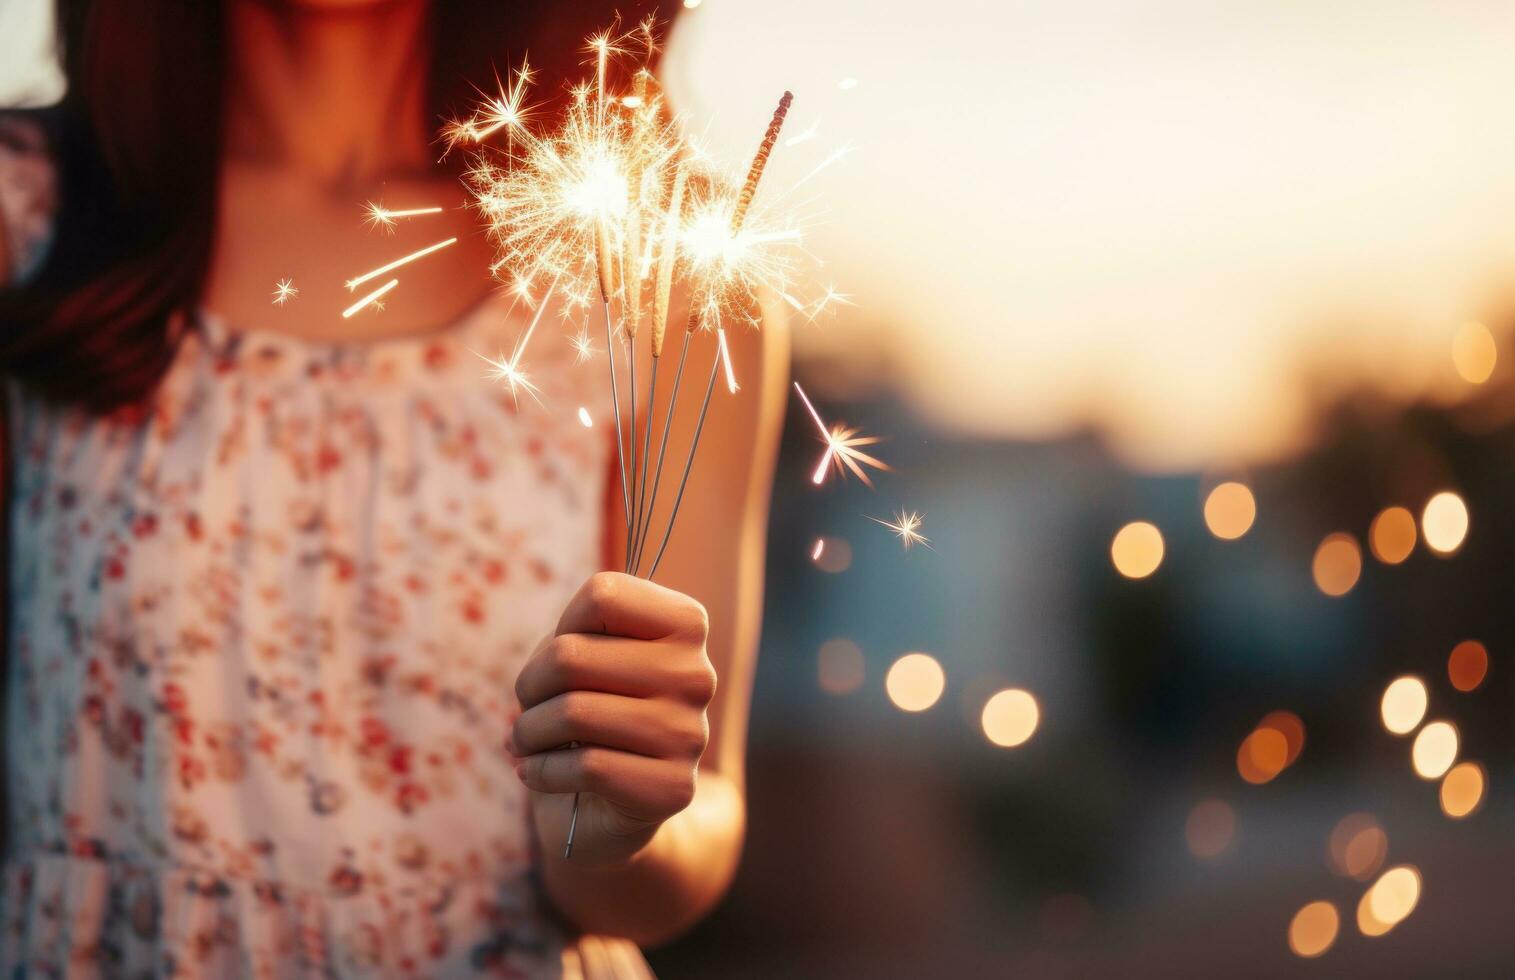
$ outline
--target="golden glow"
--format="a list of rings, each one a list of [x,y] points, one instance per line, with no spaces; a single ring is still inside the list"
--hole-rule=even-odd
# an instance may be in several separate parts
[[[1234,838],[1236,827],[1236,817],[1234,809],[1226,802],[1216,799],[1208,799],[1200,802],[1191,809],[1185,824],[1185,836],[1188,849],[1194,857],[1204,860],[1216,858],[1229,848]]]
[[[1164,555],[1164,543],[1160,530],[1154,525],[1143,520],[1127,524],[1118,531],[1111,543],[1111,558],[1118,572],[1127,578],[1140,579],[1149,576],[1160,566]]]
[[[1498,358],[1498,351],[1494,337],[1486,326],[1477,322],[1468,322],[1458,329],[1452,341],[1452,360],[1458,375],[1464,380],[1473,384],[1482,384],[1492,376]]]
[[[865,484],[871,487],[872,483],[863,467],[865,466],[887,471],[890,467],[873,456],[860,451],[859,447],[880,443],[879,437],[861,437],[857,435],[858,430],[835,425],[829,429],[797,381],[794,386],[808,412],[816,424],[826,448],[812,476],[812,482],[817,485],[821,484],[833,463],[838,473],[844,474],[849,470]]]
[[[1369,531],[1369,542],[1372,553],[1381,562],[1392,565],[1401,563],[1412,553],[1417,537],[1415,518],[1406,507],[1392,506],[1383,510],[1374,518]]]
[[[930,548],[930,540],[919,532],[923,519],[919,513],[900,510],[892,521],[869,517],[870,520],[891,530],[902,542],[905,550],[909,550],[913,545],[918,543]]]
[[[835,695],[845,695],[857,690],[863,684],[865,677],[865,661],[862,651],[856,643],[847,638],[834,638],[822,644],[818,652],[818,682],[823,691]]]
[[[1377,871],[1387,856],[1388,844],[1387,834],[1375,818],[1366,813],[1356,813],[1343,818],[1333,829],[1328,842],[1328,857],[1331,868],[1338,874],[1363,881]]]
[[[1339,916],[1334,904],[1324,900],[1308,903],[1297,912],[1290,923],[1288,934],[1289,947],[1294,954],[1303,958],[1315,958],[1327,952],[1336,940],[1339,929]]]
[[[1449,554],[1456,551],[1464,541],[1469,525],[1469,516],[1465,503],[1457,494],[1450,491],[1444,491],[1434,495],[1426,504],[1421,516],[1421,530],[1428,546],[1436,553]]]
[[[1428,704],[1428,693],[1425,685],[1418,677],[1406,675],[1396,679],[1387,686],[1381,700],[1381,716],[1385,727],[1391,734],[1404,735],[1414,731],[1424,717]]]
[[[1276,729],[1260,727],[1251,732],[1243,741],[1238,751],[1237,760],[1238,771],[1244,780],[1253,784],[1262,784],[1272,780],[1288,766],[1289,746],[1286,737]]]
[[[834,536],[825,536],[818,539],[814,548],[812,560],[821,571],[833,574],[838,574],[847,570],[852,565],[853,553],[850,544],[846,539]]]
[[[1451,767],[1457,756],[1459,739],[1455,726],[1446,721],[1437,721],[1426,724],[1417,735],[1412,747],[1412,762],[1417,775],[1427,780],[1440,778]]]
[[[1457,644],[1450,653],[1447,666],[1449,679],[1454,688],[1462,692],[1472,692],[1483,682],[1487,673],[1489,661],[1487,650],[1483,644],[1475,640],[1466,640]]]
[[[888,696],[895,706],[906,712],[920,712],[928,709],[937,703],[945,688],[945,675],[937,660],[926,653],[909,653],[897,659],[888,671],[885,684]]]
[[[1338,532],[1327,536],[1317,548],[1312,564],[1312,573],[1317,586],[1326,596],[1339,597],[1349,593],[1359,579],[1362,568],[1361,551],[1355,538],[1350,534]]]
[[[391,279],[386,283],[357,300],[342,312],[342,318],[349,318],[372,303],[382,310],[381,298],[398,285],[398,279]]]
[[[1253,494],[1247,486],[1238,482],[1224,482],[1215,487],[1207,497],[1204,506],[1204,516],[1207,527],[1215,536],[1224,540],[1232,540],[1242,537],[1251,527],[1256,517],[1256,506]]]
[[[291,279],[286,278],[276,283],[276,287],[273,293],[273,305],[283,306],[289,300],[298,295],[299,289],[294,286]]]
[[[984,706],[981,716],[982,729],[990,742],[1001,747],[1015,747],[1023,744],[1031,738],[1039,725],[1039,709],[1036,699],[1028,692],[1021,689],[1005,689],[994,694]]]
[[[1421,887],[1421,878],[1417,869],[1408,865],[1401,865],[1386,871],[1370,888],[1365,897],[1370,918],[1375,925],[1384,927],[1385,932],[1391,929],[1411,914],[1417,904]],[[1362,925],[1362,916],[1360,912],[1358,924]]]
[[[1459,819],[1473,814],[1483,802],[1487,785],[1487,777],[1484,768],[1476,762],[1466,761],[1453,766],[1443,778],[1439,794],[1442,811],[1450,818]]]

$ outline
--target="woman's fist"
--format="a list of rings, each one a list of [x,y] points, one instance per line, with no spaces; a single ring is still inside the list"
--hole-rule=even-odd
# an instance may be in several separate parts
[[[515,689],[523,711],[514,726],[510,745],[520,777],[533,794],[533,809],[546,854],[561,853],[575,792],[582,793],[574,847],[575,860],[610,863],[627,860],[645,845],[662,823],[688,806],[694,795],[699,762],[708,741],[707,709],[715,693],[716,676],[705,649],[708,625],[704,607],[687,595],[623,574],[604,572],[592,576],[569,602],[554,633],[539,646],[520,673]]]

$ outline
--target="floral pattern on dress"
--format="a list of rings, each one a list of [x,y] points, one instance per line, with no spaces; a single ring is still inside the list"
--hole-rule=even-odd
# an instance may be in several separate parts
[[[446,333],[427,338],[319,345],[272,333],[232,333],[211,316],[189,332],[150,406],[95,418],[11,391],[12,527],[7,729],[11,826],[0,907],[0,970],[38,976],[359,976],[556,975],[564,940],[536,881],[525,794],[507,754],[515,674],[578,585],[601,564],[608,438],[574,419],[579,404],[598,414],[605,386],[592,365],[574,366],[569,344],[539,337],[530,364],[548,407],[513,400],[472,353],[511,340],[522,326],[492,299]]]

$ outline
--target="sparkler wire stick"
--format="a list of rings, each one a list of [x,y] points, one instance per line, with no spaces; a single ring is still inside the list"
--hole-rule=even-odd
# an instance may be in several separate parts
[[[634,533],[632,537],[633,550],[629,548],[627,558],[627,573],[634,574],[636,566],[636,553],[639,549],[641,539],[645,537],[646,526],[650,522],[651,514],[645,507],[647,496],[647,484],[651,437],[657,385],[658,367],[661,359],[653,356],[647,413],[642,454],[642,470],[640,482],[640,495],[636,503],[637,523],[640,534]]]
[[[657,553],[647,575],[649,582],[654,578],[670,538],[690,473],[706,418],[720,363],[718,348],[713,357],[706,391],[677,495]]]
[[[654,474],[651,500],[647,508],[648,522],[643,526],[641,539],[637,545],[637,551],[632,573],[637,574],[650,529],[650,519],[655,510],[661,479],[673,412],[676,403],[682,375],[687,356],[691,334],[686,331],[677,366],[669,407],[667,412]]]

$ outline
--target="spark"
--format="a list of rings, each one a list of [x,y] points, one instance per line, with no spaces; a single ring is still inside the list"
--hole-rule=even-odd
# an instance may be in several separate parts
[[[824,551],[825,541],[824,537],[818,537],[814,544],[811,556],[811,561],[818,561]]]
[[[346,282],[346,287],[351,291],[361,284],[372,279],[453,244],[459,241],[455,236],[416,251],[368,272]]]
[[[724,328],[719,328],[717,332],[720,352],[724,368],[729,393],[735,394],[739,389],[734,373],[728,345]]]
[[[810,125],[807,129],[795,135],[788,138],[785,142],[785,147],[792,147],[800,145],[814,138],[818,133],[819,119]]]
[[[860,430],[839,425],[827,426],[799,384],[795,382],[794,387],[815,423],[826,446],[826,450],[812,476],[812,482],[817,485],[821,484],[833,463],[840,474],[850,471],[866,485],[872,488],[872,482],[862,467],[866,466],[886,471],[891,467],[872,455],[861,451],[860,447],[873,445],[882,441],[877,437],[864,437],[857,434]]]
[[[474,351],[475,355],[490,365],[489,378],[493,380],[504,382],[509,389],[513,399],[518,401],[519,392],[523,390],[540,405],[539,388],[530,381],[513,358],[508,359],[502,355],[496,358],[492,358]]]
[[[584,363],[597,352],[587,330],[581,330],[570,342],[575,351],[575,364]]]
[[[902,542],[904,549],[908,551],[914,544],[920,544],[930,549],[930,540],[920,533],[923,517],[916,511],[907,512],[902,509],[895,515],[895,519],[891,521],[870,517],[868,519],[893,531]]]
[[[390,209],[370,201],[365,206],[367,220],[371,227],[382,227],[387,230],[391,230],[395,227],[397,219],[440,213],[444,210],[439,206],[422,207],[405,209]]]
[[[847,77],[842,79],[838,83],[838,88],[842,90],[850,90],[856,88],[858,84],[858,80],[853,77]]]
[[[285,278],[276,283],[276,287],[273,293],[274,298],[273,305],[283,306],[289,300],[298,295],[299,289],[293,285],[292,279]]]
[[[592,419],[586,407],[580,406],[578,409],[578,417],[582,425],[586,428],[590,428],[593,424]]]
[[[795,183],[790,190],[798,188],[823,171],[851,154],[856,148],[848,144],[839,147],[831,152]]]
[[[376,305],[378,309],[382,310],[381,298],[398,285],[398,279],[392,279],[383,285],[362,297],[342,312],[342,318],[349,318],[370,304]]]

